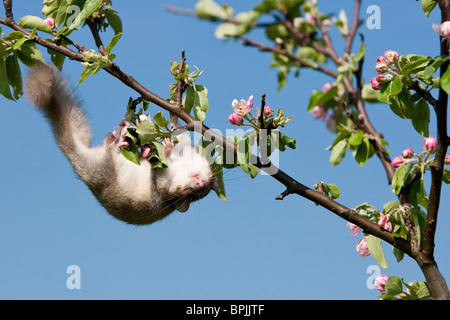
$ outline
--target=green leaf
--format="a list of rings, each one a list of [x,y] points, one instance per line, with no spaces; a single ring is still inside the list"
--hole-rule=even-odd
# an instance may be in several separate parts
[[[357,146],[361,144],[363,140],[364,136],[364,132],[361,130],[357,130],[356,132],[352,133],[348,141],[349,141],[349,144],[353,146]]]
[[[193,104],[194,114],[195,118],[200,121],[204,121],[206,118],[206,113],[209,109],[209,102],[207,97],[208,91],[205,86],[199,85],[195,85],[194,100],[194,106]]]
[[[111,26],[114,31],[115,35],[122,33],[122,28],[123,30],[121,18],[115,13],[110,10],[107,11],[106,17],[110,26]]]
[[[362,58],[363,60],[365,53],[365,43],[363,42],[358,53],[355,58],[354,60],[357,64]]]
[[[402,293],[403,291],[403,285],[401,279],[395,276],[390,276],[387,281],[385,286],[385,290],[386,294],[392,297]]]
[[[81,24],[83,22],[93,14],[99,7],[102,3],[102,0],[87,0],[84,5],[79,15],[76,16],[76,17],[68,28],[69,28],[69,31],[73,31],[73,30],[78,28]]]
[[[402,82],[400,78],[397,76],[394,80],[384,83],[380,89],[378,93],[378,99],[379,101],[388,103],[390,99],[398,94],[402,91]]]
[[[112,50],[118,42],[123,34],[122,33],[118,33],[112,38],[109,44],[105,49],[106,54],[109,55]]]
[[[56,16],[52,13],[51,13],[55,20],[55,26],[57,27],[65,23],[68,15],[70,14],[70,17],[75,17],[75,16],[78,12],[76,9],[70,10],[69,9],[73,1],[71,0],[64,0],[59,3],[54,10],[55,12],[56,10]],[[48,17],[50,13],[44,12],[44,9],[43,11],[44,15]],[[80,10],[78,6],[78,10]]]
[[[443,75],[442,76],[440,80],[440,85],[443,90],[448,94],[450,95],[450,68],[447,68],[447,69]]]
[[[416,74],[419,72],[424,70],[427,66],[433,59],[434,58],[423,56],[414,56],[415,59],[406,64],[402,69],[402,75]]]
[[[279,24],[275,24],[266,28],[266,35],[270,40],[274,41],[278,38],[284,38],[288,36],[289,36],[290,33],[289,32],[285,26]]]
[[[339,198],[340,194],[340,189],[334,184],[327,184],[328,188],[328,192],[330,193],[332,199],[336,199]]]
[[[433,62],[425,68],[423,74],[423,78],[427,79],[431,79],[432,77],[435,73],[441,66],[441,65],[447,61],[448,61],[449,58],[443,55],[444,56],[439,56],[435,58]]]
[[[412,123],[414,127],[418,133],[425,137],[429,136],[430,110],[430,108],[426,100],[422,99],[417,103],[417,104],[414,110],[414,114],[412,119]]]
[[[27,41],[28,41],[27,37],[25,37],[25,34],[23,37],[15,42],[12,47],[13,50],[17,50],[20,49],[23,44]]]
[[[450,184],[450,169],[446,168],[444,168],[443,177],[443,182],[447,184]]]
[[[279,134],[279,139],[282,140],[283,144],[287,146],[292,149],[296,149],[296,139],[294,138],[290,138],[285,135],[280,131]]]
[[[145,145],[151,145],[157,138],[161,137],[162,133],[158,131],[156,126],[153,122],[149,121],[142,121],[139,125],[136,130],[136,132],[139,136],[140,143],[142,146]]]
[[[425,182],[421,179],[417,181],[412,185],[412,186],[409,193],[409,199],[412,205],[414,206],[421,205],[425,208],[427,208],[428,202],[428,198],[425,189]]]
[[[378,91],[373,89],[371,85],[369,84],[367,84],[363,86],[362,92],[362,96],[363,100],[368,102],[371,103],[376,103],[381,102],[377,99],[378,93]]]
[[[395,201],[392,201],[388,202],[383,205],[383,212],[385,215],[387,214],[394,209],[398,208],[400,205],[400,203],[399,202],[394,200]]]
[[[151,155],[149,159],[149,161],[151,164],[152,168],[167,168],[167,164],[163,144],[157,141],[152,141],[151,145],[153,150]]]
[[[45,60],[44,60],[40,51],[40,50],[36,49],[35,44],[33,41],[26,41],[15,53],[21,62],[25,64],[27,66],[32,66],[37,64],[44,63],[45,65]]]
[[[47,50],[51,57],[51,60],[55,66],[56,67],[61,71],[65,60],[66,56],[49,48]]]
[[[419,300],[426,300],[430,299],[431,295],[426,283],[422,281],[418,281],[417,283],[417,287],[418,287],[415,292]]]
[[[167,127],[170,122],[169,120],[166,120],[162,111],[160,111],[154,115],[153,118],[154,122],[157,124],[161,127]]]
[[[348,140],[341,140],[333,147],[332,152],[330,157],[330,161],[333,167],[334,166],[338,164],[342,161],[345,156],[348,143]]]
[[[310,99],[307,111],[309,111],[316,106],[319,105],[325,104],[330,101],[334,99],[337,95],[337,90],[338,90],[337,86],[333,86],[325,93],[318,91],[313,94]]]
[[[244,172],[250,175],[253,180],[257,175],[259,171],[259,170],[255,165],[248,163],[242,163],[244,164],[240,164],[240,166]]]
[[[139,158],[139,151],[135,143],[131,141],[128,148],[121,147],[122,154],[130,161],[138,165],[140,165]]]
[[[410,213],[417,231],[417,235],[416,235],[419,245],[419,247],[421,247],[422,239],[422,235],[424,230],[426,218],[426,215],[423,210],[419,207],[413,207],[415,208],[411,208]]]
[[[23,94],[23,84],[21,72],[17,57],[15,55],[11,55],[6,58],[6,68],[9,84],[12,87],[13,91],[13,95],[16,100],[20,98]]]
[[[5,97],[10,100],[14,100],[10,90],[7,72],[6,59],[1,59],[0,62],[0,94],[1,94]]]
[[[412,167],[410,164],[404,164],[399,167],[395,173],[393,178],[392,181],[392,187],[394,194],[398,195],[400,192],[405,182]]]
[[[430,13],[433,11],[437,4],[437,1],[433,0],[422,0],[422,1],[421,5],[423,10],[427,17],[429,17]]]
[[[194,88],[191,86],[189,86],[186,91],[182,102],[186,112],[190,114],[193,107],[194,106],[195,94]],[[175,91],[177,87],[177,86],[175,83]]]
[[[52,28],[48,25],[46,21],[45,21],[39,17],[29,15],[22,17],[18,22],[18,23],[21,27],[29,29],[33,29],[36,28],[37,30],[45,32],[51,34],[53,33]]]
[[[218,26],[215,31],[215,37],[219,39],[225,39],[231,36],[233,36],[241,34],[241,30],[240,26],[233,23],[229,23],[227,22]]]
[[[369,157],[370,151],[370,143],[369,139],[365,138],[364,138],[361,144],[360,143],[356,151],[355,158],[355,159],[357,162],[361,167],[364,166],[367,161]]]
[[[195,9],[197,16],[201,19],[211,19],[209,20],[223,19],[227,18],[228,15],[225,9],[212,0],[201,0],[196,4]]]
[[[388,265],[386,261],[380,238],[370,235],[367,238],[367,243],[369,250],[371,254],[380,266],[386,269],[388,268]]]
[[[404,252],[400,250],[395,247],[393,247],[393,252],[395,259],[396,257],[397,262],[401,262],[403,260],[404,256]]]

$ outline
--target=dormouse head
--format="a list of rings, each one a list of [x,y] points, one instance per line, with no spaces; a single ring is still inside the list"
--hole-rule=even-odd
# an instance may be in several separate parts
[[[219,187],[218,181],[211,169],[209,162],[200,154],[194,148],[191,143],[191,139],[188,133],[184,132],[173,137],[179,142],[172,146],[172,150],[168,155],[168,176],[170,185],[169,189],[169,193],[177,199],[175,206],[177,210],[183,212],[187,211],[191,202],[196,201],[204,197],[209,193],[211,189],[218,191]]]

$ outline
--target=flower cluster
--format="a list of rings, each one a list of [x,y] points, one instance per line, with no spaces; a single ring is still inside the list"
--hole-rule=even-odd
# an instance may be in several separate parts
[[[433,30],[441,36],[447,39],[450,39],[450,21],[446,21],[441,24],[435,23],[432,24],[432,26]]]
[[[245,117],[250,113],[253,107],[253,105],[250,101],[254,98],[252,94],[247,100],[241,99],[238,103],[238,99],[234,99],[232,103],[232,108],[234,109],[234,113],[230,114],[229,118],[229,123],[235,125],[239,125],[243,124],[244,118]]]
[[[250,102],[253,98],[253,94],[246,100],[242,99],[239,101],[236,99],[233,100],[231,105],[234,110],[234,113],[230,114],[228,118],[229,123],[233,125],[242,126],[249,126],[253,128],[258,131],[260,130],[260,120],[259,118],[261,110],[256,110],[256,116],[252,114],[253,107],[253,103]],[[262,110],[264,118],[264,125],[266,129],[269,124],[272,128],[276,128],[279,126],[283,127],[286,124],[291,120],[293,116],[284,119],[284,111],[281,109],[278,110],[276,117],[273,109],[269,106],[265,106]]]
[[[411,147],[407,148],[408,149],[403,150],[402,155],[396,157],[392,159],[391,165],[393,168],[397,168],[404,164],[416,160],[411,158],[415,156],[421,161],[424,155],[428,157],[436,151],[437,141],[434,137],[430,136],[428,138],[424,138],[423,142],[423,146],[424,152],[419,155],[415,154]],[[445,157],[445,164],[450,164],[450,156]]]
[[[363,238],[359,240],[356,246],[356,250],[362,257],[366,257],[370,255],[370,251],[368,247],[367,240],[367,236],[368,235],[364,234]],[[392,232],[392,225],[390,221],[389,222],[390,217],[391,216],[387,215],[380,214],[378,221],[378,225],[383,229],[389,232]],[[358,235],[361,232],[361,228],[354,224],[348,221],[347,226],[352,232],[351,235],[354,236]]]
[[[384,56],[379,56],[377,59],[377,63],[375,69],[378,73],[377,77],[372,78],[370,82],[373,89],[378,90],[381,88],[383,84],[392,80],[393,78],[392,74],[397,75],[396,70],[399,70],[398,66],[399,54],[395,51],[389,50],[384,52]],[[386,75],[385,73],[391,73]]]

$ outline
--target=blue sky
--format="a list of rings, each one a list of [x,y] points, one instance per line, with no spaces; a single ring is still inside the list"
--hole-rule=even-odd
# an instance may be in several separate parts
[[[187,213],[175,212],[166,219],[149,226],[137,227],[124,224],[107,214],[83,183],[75,177],[73,170],[56,145],[47,121],[23,99],[15,103],[0,98],[0,116],[4,133],[0,161],[0,299],[377,299],[378,291],[367,287],[367,268],[376,264],[372,257],[361,258],[354,249],[361,236],[351,237],[345,221],[300,197],[290,196],[283,201],[273,200],[285,188],[269,176],[259,176],[253,181],[238,169],[226,171],[225,177],[228,202],[223,202],[213,194],[193,205]],[[309,187],[320,181],[337,184],[341,191],[340,202],[351,208],[366,201],[381,209],[384,203],[395,199],[379,161],[373,158],[362,168],[349,156],[337,167],[330,166],[327,148],[333,140],[333,135],[324,130],[324,125],[306,112],[309,95],[331,79],[306,69],[299,78],[290,78],[282,91],[277,91],[276,70],[269,68],[271,56],[232,41],[224,42],[214,38],[215,24],[169,13],[163,8],[167,4],[193,9],[195,1],[173,0],[137,1],[114,1],[113,7],[120,12],[124,25],[124,35],[115,49],[118,65],[155,93],[166,98],[172,80],[169,71],[171,59],[178,61],[182,49],[186,50],[188,64],[197,66],[205,72],[198,81],[209,89],[210,108],[206,122],[209,127],[225,131],[232,101],[254,95],[256,100],[266,92],[268,105],[285,108],[286,115],[296,115],[284,133],[297,139],[297,150],[289,150],[280,156],[280,168]],[[364,24],[360,31],[364,33],[367,49],[364,78],[367,83],[376,73],[374,69],[376,57],[391,49],[403,54],[439,55],[439,41],[430,24],[439,21],[437,9],[428,19],[421,10],[419,2],[408,0],[367,1],[362,4],[362,18],[367,19],[366,8],[374,3],[381,8],[381,30],[369,30]],[[121,121],[129,97],[138,95],[102,71],[98,76],[88,78],[76,91],[82,99],[95,135],[95,145]],[[407,121],[394,116],[386,104],[367,105],[373,124],[390,143],[389,149],[394,156],[411,145],[416,151],[422,148],[422,138]],[[436,259],[444,276],[450,276],[450,260],[447,249],[450,205],[446,200],[450,187],[444,186],[436,243]],[[395,261],[389,245],[384,245],[389,267],[381,273],[403,277],[406,281],[425,280],[416,264],[407,258],[399,264]],[[26,14],[40,15],[41,1],[15,0],[13,10],[17,19]],[[322,12],[337,13],[343,7],[351,18],[353,2],[325,0],[318,2]],[[79,265],[81,272],[81,289],[69,290],[66,285],[70,265]],[[67,61],[63,72],[73,86],[77,84],[82,68],[78,62]],[[237,12],[251,9],[258,1],[228,0],[228,4]],[[87,32],[74,35],[74,40],[90,49],[95,45]],[[334,41],[340,53],[344,43],[333,28]],[[152,104],[148,112],[155,113],[160,110]],[[432,117],[431,132],[435,133],[435,119]],[[265,41],[259,33],[250,36]],[[360,42],[356,41],[353,52],[358,51]]]

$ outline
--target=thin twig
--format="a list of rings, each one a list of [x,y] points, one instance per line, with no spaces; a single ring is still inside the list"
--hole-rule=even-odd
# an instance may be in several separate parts
[[[250,46],[258,48],[261,52],[271,52],[277,54],[283,55],[291,59],[296,62],[300,68],[304,67],[308,67],[316,70],[326,74],[337,79],[338,73],[334,71],[321,66],[322,65],[315,64],[305,60],[286,50],[268,46],[263,44],[259,42],[245,37],[240,35],[233,36],[242,40],[244,46]]]
[[[344,53],[350,54],[351,53],[352,45],[358,29],[363,22],[364,21],[359,19],[360,15],[361,0],[356,0],[355,3],[353,21],[351,29],[347,37],[346,45]]]
[[[176,100],[176,104],[177,104],[179,108],[183,108],[182,103],[182,96],[184,92],[186,89],[186,85],[184,81],[183,80],[179,80],[177,81]],[[180,74],[184,72],[184,64],[186,60],[185,54],[185,50],[182,50],[181,57],[181,61],[180,61],[178,70]]]
[[[86,22],[90,29],[95,41],[96,45],[99,50],[99,51],[102,56],[106,56],[106,52],[103,43],[99,34],[99,30],[98,25],[95,21],[91,19],[87,19]]]
[[[5,14],[7,19],[13,19],[12,8],[12,0],[3,0],[3,2],[5,10]]]

